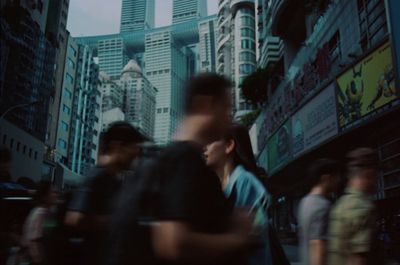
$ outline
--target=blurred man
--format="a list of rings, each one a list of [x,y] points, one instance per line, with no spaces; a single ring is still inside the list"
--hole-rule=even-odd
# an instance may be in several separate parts
[[[329,159],[319,159],[312,164],[309,171],[309,175],[311,179],[312,187],[310,192],[300,201],[299,214],[298,218],[300,227],[299,235],[300,249],[300,256],[303,265],[323,265],[326,261],[326,252],[327,234],[329,214],[331,207],[331,203],[328,198],[331,193],[335,191],[338,187],[340,177],[339,174],[339,168],[337,162]]]
[[[119,192],[122,180],[121,175],[124,171],[130,169],[140,150],[139,144],[146,140],[138,131],[129,124],[124,122],[117,122],[112,124],[108,130],[102,136],[100,148],[101,152],[98,160],[98,164],[92,171],[84,185],[74,194],[68,209],[65,219],[65,224],[71,227],[77,228],[85,233],[85,245],[87,249],[89,264],[101,264],[104,260],[105,247],[107,243],[111,215],[114,209],[115,204],[115,200]]]
[[[377,168],[378,162],[377,155],[372,149],[366,148],[359,148],[349,153],[347,157],[348,161],[347,167],[349,180],[345,194],[340,198],[330,214],[328,254],[328,265],[335,265],[339,264],[350,265],[365,265],[372,261],[369,258],[372,248],[375,220],[373,201],[368,197],[376,191],[377,179]]]
[[[221,137],[229,124],[231,107],[229,91],[231,85],[226,79],[215,74],[202,74],[191,79],[186,88],[186,108],[182,123],[177,132],[173,142],[164,149],[155,160],[142,168],[138,167],[138,172],[132,180],[141,180],[146,179],[153,184],[146,186],[153,191],[133,192],[140,185],[136,182],[127,186],[122,195],[120,205],[115,215],[116,219],[113,228],[112,252],[110,264],[126,265],[130,264],[147,265],[158,264],[235,264],[235,257],[249,245],[249,239],[248,234],[251,229],[251,222],[242,216],[237,217],[230,227],[226,229],[228,210],[218,177],[207,168],[203,155],[203,148],[209,143]]]

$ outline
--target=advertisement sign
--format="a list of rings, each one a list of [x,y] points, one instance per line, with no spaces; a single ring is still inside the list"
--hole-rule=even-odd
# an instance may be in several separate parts
[[[291,130],[290,129],[290,119],[281,126],[274,135],[272,135],[267,144],[268,147],[269,171],[271,175],[275,171],[281,166],[285,164],[290,158],[291,137],[290,134]]]
[[[397,95],[397,89],[395,83],[394,70],[392,60],[392,53],[390,44],[387,42],[366,57],[343,74],[337,78],[338,88],[337,92],[338,102],[338,106],[339,124],[342,129],[345,129],[363,121],[374,115],[384,106],[383,110],[389,108],[393,105],[399,103],[399,99]]]
[[[334,136],[338,133],[338,126],[336,112],[335,85],[331,84],[304,106],[296,113],[292,116],[292,150],[294,157],[312,148],[326,140]]]
[[[390,30],[392,43],[393,47],[400,47],[400,18],[398,14],[398,10],[400,10],[400,1],[396,0],[386,0],[388,5],[386,9],[388,12],[390,24]],[[393,50],[395,57],[395,67],[397,75],[397,87],[399,87],[400,85],[400,52],[399,48]]]

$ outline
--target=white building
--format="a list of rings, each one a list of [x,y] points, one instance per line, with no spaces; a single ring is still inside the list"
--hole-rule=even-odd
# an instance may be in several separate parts
[[[254,72],[257,66],[256,34],[255,13],[255,4],[254,0],[225,0],[220,2],[218,9],[218,24],[219,32],[217,48],[217,72],[226,76],[232,79],[234,85],[233,98],[234,103],[235,119],[247,113],[252,109],[251,105],[247,104],[242,95],[240,86],[245,77]]]
[[[120,27],[120,32],[129,32],[138,31],[154,27],[155,13],[155,0],[122,0],[121,16]]]
[[[207,15],[207,0],[174,0],[173,3],[173,18],[172,20],[173,24],[181,23],[184,22],[202,17],[208,16]]]
[[[157,91],[143,74],[142,70],[135,60],[130,60],[123,70],[121,76],[119,83],[125,94],[124,99],[124,106],[125,120],[144,133],[148,137],[152,138],[154,134],[156,100]]]
[[[217,27],[217,17],[212,15],[208,20],[200,21],[199,24],[199,64],[201,72],[216,72],[216,63],[217,55],[216,51],[218,34]]]
[[[182,116],[183,90],[183,86],[187,76],[187,57],[179,48],[175,42],[172,33],[168,27],[165,31],[159,31],[146,34],[145,41],[145,49],[146,75],[148,79],[158,90],[156,101],[156,114],[154,139],[159,143],[165,143],[170,140]]]

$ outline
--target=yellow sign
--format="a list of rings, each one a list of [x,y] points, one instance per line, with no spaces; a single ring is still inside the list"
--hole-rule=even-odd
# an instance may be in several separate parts
[[[369,114],[398,98],[395,85],[395,75],[392,60],[392,51],[389,43],[385,43],[354,66],[343,74],[337,78],[338,88],[338,105],[339,123],[341,127],[345,127]]]

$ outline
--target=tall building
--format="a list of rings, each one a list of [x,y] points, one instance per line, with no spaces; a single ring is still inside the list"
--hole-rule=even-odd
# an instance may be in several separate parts
[[[199,63],[200,71],[205,72],[216,72],[216,66],[217,54],[216,52],[218,35],[217,26],[217,19],[215,16],[211,16],[208,20],[206,20],[199,22]]]
[[[207,0],[174,0],[173,3],[173,14],[172,23],[175,24],[184,22],[196,19],[207,16]]]
[[[67,50],[65,59],[64,74],[64,79],[62,85],[60,104],[56,133],[56,147],[52,154],[55,159],[51,159],[68,166],[68,156],[69,152],[70,144],[69,142],[72,124],[75,121],[72,118],[73,103],[75,90],[76,77],[78,64],[78,45],[74,40],[69,34],[67,42]]]
[[[237,118],[247,113],[252,109],[251,105],[246,102],[242,95],[240,86],[242,82],[247,76],[255,71],[257,66],[257,62],[255,12],[255,4],[254,0],[229,0],[220,2],[218,9],[218,22],[219,34],[217,48],[217,72],[232,78],[234,86],[233,97],[235,117]]]
[[[343,162],[344,154],[357,147],[374,147],[379,155],[379,178],[375,198],[386,216],[381,217],[395,216],[398,211],[397,203],[400,190],[399,172],[400,168],[399,158],[400,128],[400,96],[395,73],[399,67],[394,61],[393,53],[399,53],[399,47],[393,44],[393,36],[388,27],[388,1],[365,0],[361,1],[338,0],[334,1],[322,1],[315,5],[307,5],[304,1],[288,0],[271,0],[265,7],[267,21],[258,22],[270,28],[265,35],[280,38],[283,44],[283,55],[277,64],[269,64],[272,69],[279,67],[278,72],[281,77],[278,83],[264,88],[271,91],[266,105],[256,122],[258,153],[258,164],[267,170],[269,177],[268,184],[273,194],[279,194],[271,208],[274,226],[289,231],[301,196],[307,192],[310,179],[305,169],[318,157],[329,157]],[[268,54],[273,48],[261,48],[260,57],[271,58]],[[261,47],[274,47],[266,41]],[[266,67],[267,59],[259,61]]]
[[[123,38],[118,37],[118,38],[109,39],[103,40],[98,40],[98,54],[100,69],[101,72],[105,72],[111,79],[115,80],[119,79],[121,71],[128,61],[128,58],[125,44]]]
[[[120,85],[125,94],[124,99],[124,105],[125,121],[129,123],[141,131],[145,135],[150,138],[152,138],[154,134],[156,100],[157,91],[143,74],[142,70],[135,60],[130,60],[121,73]]]
[[[173,34],[168,28],[164,31],[159,31],[146,34],[145,41],[145,48],[146,76],[153,86],[157,88],[156,107],[155,132],[154,137],[157,142],[161,143],[165,143],[169,141],[177,126],[182,116],[183,84],[187,77],[187,58],[175,41]]]
[[[120,28],[120,33],[126,32],[130,32],[139,31],[155,27],[154,26],[155,14],[155,0],[123,0],[122,3],[121,15]]]
[[[123,107],[123,90],[119,84],[118,81],[111,80],[111,79],[106,73],[102,72],[100,72],[100,79],[102,94],[102,111],[104,112],[118,107],[122,109]]]
[[[69,5],[69,0],[63,1],[49,1],[48,14],[46,24],[46,36],[56,49],[55,61],[55,65],[54,67],[55,71],[53,79],[53,90],[50,97],[49,112],[46,136],[46,144],[50,150],[56,149],[57,142],[56,132],[59,121],[59,113],[61,96],[63,88],[62,86],[64,78],[64,70],[66,55],[68,38],[68,34],[66,29]],[[35,1],[39,3],[42,1]]]
[[[27,9],[17,1],[12,1],[2,5],[1,11],[0,44],[1,42],[0,75],[0,111],[2,115],[7,111],[5,118],[15,125],[42,141],[44,141],[46,136],[47,114],[51,96],[54,92],[54,67],[56,50],[46,37],[44,32],[41,28],[39,23],[43,20],[36,16],[35,21],[31,15],[31,12],[38,13],[36,8]],[[22,104],[27,104],[19,107],[15,107]],[[42,17],[47,17],[44,13]],[[42,12],[46,11],[42,8]]]
[[[92,49],[86,45],[79,45],[78,51],[78,59],[74,92],[73,109],[66,109],[66,112],[71,114],[71,118],[72,122],[70,128],[68,155],[69,168],[74,172],[81,175],[87,174],[88,170],[95,165],[97,160],[100,131],[101,109],[101,89],[99,85],[99,73],[98,64],[95,63]],[[67,148],[66,143],[60,142],[57,149]]]

